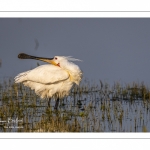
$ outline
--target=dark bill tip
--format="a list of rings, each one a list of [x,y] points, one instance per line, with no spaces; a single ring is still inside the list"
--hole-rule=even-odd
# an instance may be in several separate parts
[[[54,58],[52,58],[39,57],[28,55],[24,53],[20,53],[18,56],[18,58],[23,59],[34,59],[39,60],[44,59],[42,60],[43,62],[45,58],[45,62],[47,60],[52,60]]]
[[[29,58],[29,55],[28,55],[24,53],[20,53],[18,56],[18,58],[23,59]]]

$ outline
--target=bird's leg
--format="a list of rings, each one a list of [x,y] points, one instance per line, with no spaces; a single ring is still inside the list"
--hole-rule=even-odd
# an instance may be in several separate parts
[[[50,99],[49,97],[48,102],[48,107],[50,108],[51,97]]]
[[[54,109],[57,110],[59,102],[59,98],[57,98]]]

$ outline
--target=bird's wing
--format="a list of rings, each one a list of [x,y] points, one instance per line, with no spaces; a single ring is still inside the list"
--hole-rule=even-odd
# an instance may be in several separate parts
[[[15,82],[17,83],[27,81],[31,81],[39,83],[48,84],[50,84],[58,82],[65,80],[69,78],[69,74],[64,70],[59,67],[53,65],[47,64],[49,65],[42,65],[32,70],[25,72],[21,73],[17,76],[15,78]]]

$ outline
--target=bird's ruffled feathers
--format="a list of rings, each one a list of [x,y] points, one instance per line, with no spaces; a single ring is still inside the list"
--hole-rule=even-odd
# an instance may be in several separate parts
[[[74,58],[71,56],[62,56],[69,61],[82,61],[82,60]]]

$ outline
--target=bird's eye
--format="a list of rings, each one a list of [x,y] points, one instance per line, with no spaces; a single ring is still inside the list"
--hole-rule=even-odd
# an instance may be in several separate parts
[[[57,57],[55,57],[55,60],[57,60]]]

